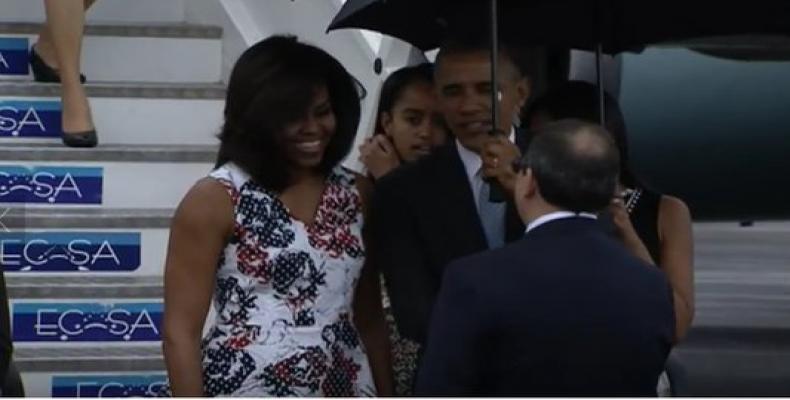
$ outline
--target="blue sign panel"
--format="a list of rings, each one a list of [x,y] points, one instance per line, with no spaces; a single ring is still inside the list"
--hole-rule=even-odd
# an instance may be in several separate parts
[[[62,111],[61,103],[57,101],[15,101],[0,101],[0,137],[52,138],[59,138],[62,133],[61,121]]]
[[[45,166],[29,168],[10,165],[0,165],[0,203],[35,203],[62,204],[101,204],[103,187],[103,169],[99,167],[53,167]]]
[[[12,324],[13,340],[19,342],[143,342],[160,340],[160,331],[163,308],[163,304],[159,302],[77,303],[41,303],[17,302],[12,305],[13,319]]]
[[[88,376],[54,376],[52,380],[52,397],[85,397],[89,398],[112,397],[157,397],[167,382],[167,377],[163,375],[90,375]]]
[[[73,232],[7,233],[0,232],[0,264],[8,272],[125,272],[137,270],[141,265],[141,233],[91,232]]]
[[[29,43],[27,38],[0,38],[0,75],[28,75],[29,71],[29,55],[28,51]]]

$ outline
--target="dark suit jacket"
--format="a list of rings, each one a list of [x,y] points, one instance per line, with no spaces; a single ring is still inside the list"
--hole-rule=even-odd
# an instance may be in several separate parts
[[[431,310],[438,290],[444,267],[452,260],[488,249],[485,235],[478,216],[476,203],[465,170],[454,141],[453,141],[417,162],[401,167],[377,181],[366,227],[369,235],[368,256],[384,273],[393,312],[400,334],[419,343],[424,343]],[[511,241],[522,236],[524,227],[511,201],[508,201],[506,216],[506,240]],[[516,143],[521,144],[523,135],[516,133]]]
[[[432,319],[429,338],[416,383],[416,394],[420,396],[454,395],[525,396],[655,396],[658,379],[671,348],[675,324],[671,290],[663,273],[633,256],[619,243],[606,234],[595,220],[571,218],[553,221],[536,228],[521,241],[498,250],[458,260],[447,268]]]

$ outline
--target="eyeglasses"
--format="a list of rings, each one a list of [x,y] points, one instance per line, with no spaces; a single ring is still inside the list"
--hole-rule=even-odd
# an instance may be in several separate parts
[[[511,167],[514,173],[525,173],[526,171],[530,166],[529,160],[527,158],[525,154],[524,156],[520,157],[512,162]]]

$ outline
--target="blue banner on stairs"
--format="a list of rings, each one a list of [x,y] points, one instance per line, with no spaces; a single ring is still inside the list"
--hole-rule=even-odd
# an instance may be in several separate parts
[[[103,169],[99,167],[70,167],[40,166],[28,168],[23,166],[13,165],[0,165],[0,203],[21,203],[36,204],[40,203],[57,204],[101,204],[103,188]]]
[[[142,342],[159,341],[163,307],[163,302],[126,302],[120,301],[112,303],[73,303],[61,302],[57,303],[19,302],[12,303],[12,334],[14,342]]]
[[[130,397],[157,397],[160,391],[167,381],[166,375],[160,374],[131,374],[129,375],[92,375],[58,376],[52,377],[52,397],[83,397],[90,398],[113,397],[117,398]]]
[[[0,100],[0,137],[39,138],[59,138],[62,133],[61,122],[62,108],[60,101],[44,100]]]
[[[20,38],[6,37],[0,39],[0,75],[29,75],[29,40],[26,38]]]
[[[0,232],[0,263],[7,272],[128,272],[136,270],[141,266],[141,236],[139,232],[40,232],[8,233]]]

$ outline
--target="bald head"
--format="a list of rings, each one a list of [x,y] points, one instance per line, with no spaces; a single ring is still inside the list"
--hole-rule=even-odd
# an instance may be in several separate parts
[[[546,125],[536,132],[526,156],[536,180],[541,195],[545,201],[559,208],[577,212],[597,212],[609,204],[615,192],[619,171],[619,157],[617,149],[609,134],[598,125],[572,119],[554,122]]]

